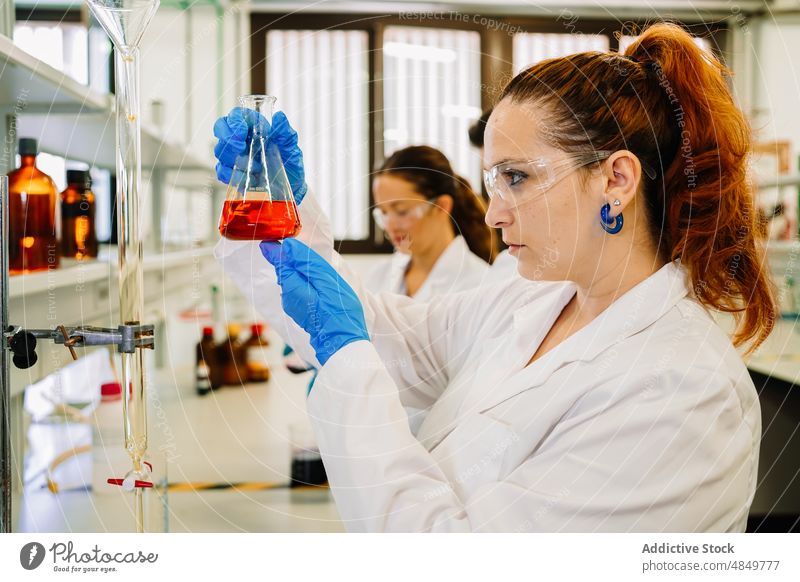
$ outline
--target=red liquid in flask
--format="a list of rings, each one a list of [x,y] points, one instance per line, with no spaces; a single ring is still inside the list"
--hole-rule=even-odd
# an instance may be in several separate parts
[[[275,241],[296,236],[300,232],[301,227],[295,203],[291,201],[246,200],[229,200],[224,203],[219,229],[221,235],[229,239],[238,240],[260,240]]]

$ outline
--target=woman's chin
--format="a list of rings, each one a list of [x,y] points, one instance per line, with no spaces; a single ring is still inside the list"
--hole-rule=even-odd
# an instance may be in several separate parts
[[[525,279],[535,281],[557,281],[564,280],[555,271],[549,268],[543,267],[542,263],[534,261],[529,262],[520,260],[517,265],[517,271],[520,276]]]

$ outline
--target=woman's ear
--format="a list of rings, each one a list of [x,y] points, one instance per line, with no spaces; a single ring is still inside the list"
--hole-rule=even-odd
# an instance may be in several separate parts
[[[609,216],[614,217],[622,213],[635,197],[642,176],[641,163],[635,154],[626,150],[620,150],[613,153],[603,166],[606,185],[604,194],[605,200],[611,207]]]
[[[443,194],[435,199],[435,204],[441,208],[448,216],[451,216],[453,211],[454,205],[454,201],[453,197],[449,194]]]

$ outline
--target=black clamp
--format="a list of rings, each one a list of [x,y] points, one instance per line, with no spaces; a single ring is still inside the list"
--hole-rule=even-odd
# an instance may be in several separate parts
[[[116,345],[119,353],[134,353],[137,348],[148,349],[154,349],[155,345],[154,330],[154,325],[119,325],[117,329],[88,326],[78,327],[71,327],[59,326],[54,329],[38,329],[28,330],[12,327],[5,333],[8,348],[14,353],[13,362],[18,368],[25,369],[34,365],[38,359],[35,352],[37,343],[36,338],[52,339],[56,343],[64,345],[70,349],[74,359],[78,359],[73,347],[79,347],[109,345]]]

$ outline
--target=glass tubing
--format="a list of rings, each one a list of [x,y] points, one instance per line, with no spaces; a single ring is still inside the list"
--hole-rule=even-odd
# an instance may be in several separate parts
[[[145,29],[159,4],[159,0],[87,0],[89,7],[115,45],[116,139],[119,292],[120,296],[120,318],[123,324],[138,325],[142,323],[143,307],[143,276],[142,267],[143,251],[140,229],[139,209],[141,177],[141,146],[139,56],[138,44]],[[132,461],[133,467],[126,480],[146,478],[149,472],[144,463],[148,445],[147,426],[146,376],[142,348],[137,348],[133,354],[121,353],[121,379],[122,385],[125,447]],[[134,487],[136,527],[138,533],[144,532],[144,509],[143,488]]]

